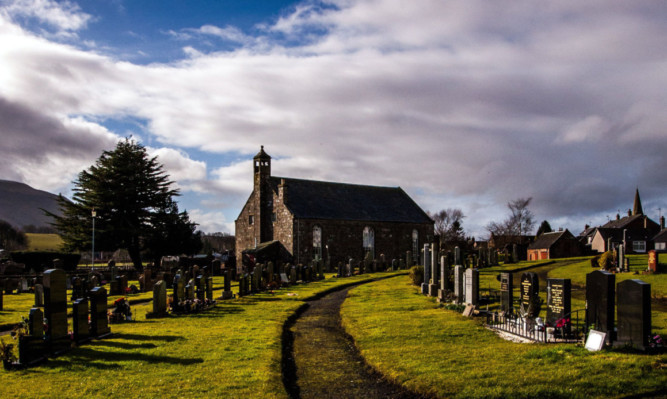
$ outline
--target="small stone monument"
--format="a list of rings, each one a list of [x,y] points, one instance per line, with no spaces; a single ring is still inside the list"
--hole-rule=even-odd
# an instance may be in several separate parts
[[[153,287],[153,316],[158,317],[164,316],[167,312],[167,295],[166,284],[163,280],[159,280]]]

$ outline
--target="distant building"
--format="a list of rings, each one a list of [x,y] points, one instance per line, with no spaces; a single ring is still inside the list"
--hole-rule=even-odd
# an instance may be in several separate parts
[[[595,230],[590,241],[591,249],[600,253],[612,250],[622,244],[624,244],[627,253],[645,253],[652,248],[653,243],[653,239],[660,230],[660,226],[655,222],[643,214],[639,193],[637,189],[632,210],[628,210],[627,216],[621,218],[619,213],[616,215],[616,219],[609,222]]]
[[[350,257],[361,260],[369,253],[374,259],[384,254],[387,261],[404,257],[407,251],[412,251],[416,259],[423,244],[433,241],[434,223],[422,209],[399,187],[383,187],[337,183],[277,177],[271,176],[271,158],[263,149],[253,158],[254,182],[253,191],[235,222],[237,267],[242,268],[242,252],[247,249],[255,249],[263,243],[279,241],[291,255],[295,263],[306,263],[316,258],[325,259],[329,258],[334,265],[339,261],[345,261]]]
[[[488,247],[497,251],[512,254],[514,249],[515,244],[517,247],[517,253],[520,258],[514,261],[527,260],[527,247],[535,240],[535,236],[529,235],[496,235],[491,233],[488,243]]]
[[[544,233],[537,237],[534,242],[528,246],[527,255],[529,261],[582,256],[584,252],[581,244],[567,229],[563,231]]]

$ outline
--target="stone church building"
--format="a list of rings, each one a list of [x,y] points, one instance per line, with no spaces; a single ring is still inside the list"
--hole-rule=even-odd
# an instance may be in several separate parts
[[[268,242],[279,241],[291,255],[294,263],[306,263],[317,258],[331,261],[332,265],[350,258],[363,259],[369,252],[374,259],[384,254],[386,260],[402,257],[410,250],[416,257],[421,246],[433,240],[434,222],[400,187],[384,187],[348,184],[278,177],[271,176],[271,157],[264,151],[263,147],[253,159],[254,183],[253,190],[235,223],[237,267],[242,268],[242,252]]]

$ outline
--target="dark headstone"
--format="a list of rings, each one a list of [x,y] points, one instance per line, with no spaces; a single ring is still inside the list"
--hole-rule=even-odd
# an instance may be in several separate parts
[[[34,306],[37,307],[43,307],[44,305],[44,288],[42,284],[35,284],[34,291],[35,301]]]
[[[233,297],[233,295],[231,289],[231,278],[232,280],[231,272],[232,274],[231,268],[228,268],[224,270],[224,288],[222,296],[222,299],[228,299]]]
[[[107,293],[105,287],[95,287],[90,292],[90,334],[94,337],[100,337],[111,332],[108,326],[107,307]]]
[[[565,321],[569,318],[571,322],[571,279],[547,279],[547,307],[546,320],[549,325],[556,327],[565,327],[569,329],[570,323]]]
[[[79,343],[88,339],[89,337],[88,312],[88,300],[84,298],[75,300],[72,305],[73,333],[75,342]]]
[[[205,299],[205,294],[206,294],[204,285],[205,283],[205,278],[200,274],[195,278],[196,296],[198,300],[203,302]]]
[[[539,278],[537,274],[532,272],[527,272],[522,274],[521,281],[521,303],[525,316],[529,318],[536,318],[538,315],[540,310],[539,285]]]
[[[612,335],[614,328],[614,314],[615,292],[615,275],[603,270],[597,270],[586,275],[586,324],[589,326],[594,325],[594,329],[606,333],[608,342],[614,341]]]
[[[47,342],[51,349],[52,353],[57,353],[69,347],[67,312],[66,273],[61,269],[51,269],[44,272],[43,282],[44,288],[44,316],[47,320],[48,328],[46,335]]]
[[[618,343],[629,345],[637,349],[644,350],[648,348],[649,344],[648,340],[651,334],[651,285],[641,280],[634,279],[624,281],[618,284],[618,307],[617,311],[618,319]]]
[[[513,303],[513,277],[512,273],[501,273],[500,276],[501,307],[501,311],[508,312],[512,311]]]
[[[44,333],[44,318],[43,313],[40,308],[35,307],[30,310],[28,322],[28,334],[33,337],[43,339]]]
[[[212,272],[214,276],[217,276],[221,274],[222,270],[221,265],[221,261],[217,259],[216,259],[212,261],[211,266]]]

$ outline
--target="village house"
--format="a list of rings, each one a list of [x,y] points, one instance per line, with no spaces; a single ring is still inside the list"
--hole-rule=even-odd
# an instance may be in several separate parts
[[[279,241],[291,256],[294,263],[307,263],[314,259],[329,260],[332,264],[352,258],[360,260],[369,254],[374,259],[384,254],[386,260],[405,258],[406,252],[411,250],[416,260],[422,245],[434,239],[434,221],[399,187],[384,187],[338,183],[278,177],[271,176],[271,157],[264,151],[263,147],[253,159],[254,187],[251,194],[235,222],[237,268],[243,268],[242,255],[244,250],[256,248],[264,243]]]
[[[615,249],[623,243],[626,253],[645,253],[653,247],[653,239],[660,230],[660,225],[644,215],[638,190],[637,189],[632,210],[628,210],[627,216],[621,217],[618,213],[615,220],[612,220],[595,230],[590,241],[591,249],[600,253]]]
[[[580,256],[583,255],[583,250],[582,245],[567,229],[563,231],[544,233],[537,237],[535,241],[529,245],[527,252],[528,261],[542,260]]]

